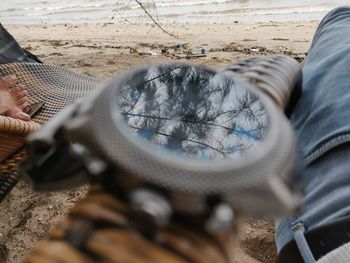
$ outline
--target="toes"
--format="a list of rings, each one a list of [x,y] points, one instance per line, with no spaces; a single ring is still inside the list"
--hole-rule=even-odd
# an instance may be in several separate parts
[[[5,101],[3,106],[8,108],[2,111],[5,116],[7,116],[25,121],[29,121],[30,117],[27,113],[30,108],[28,105],[28,92],[25,86],[21,85],[22,84],[17,84],[17,78],[11,74],[0,79],[0,92],[2,92],[2,97]]]
[[[30,114],[30,113],[32,110],[29,103],[27,102],[21,105],[19,105],[19,108],[25,113]]]
[[[7,89],[6,90],[10,88],[16,84],[17,83],[17,79],[16,76],[12,75],[8,75],[6,76],[1,78],[0,81],[0,89],[5,89],[3,90]]]
[[[17,85],[16,88],[11,91],[11,94],[15,96],[18,99],[23,97],[27,97],[28,95],[28,91],[25,89],[23,89],[19,87],[17,89]]]
[[[19,106],[27,103],[28,101],[28,97],[25,96],[25,97],[18,98],[15,102],[16,105]]]
[[[30,112],[30,108],[29,103],[25,102],[25,103],[18,105],[18,106],[23,112],[28,113]]]
[[[24,92],[25,92],[27,96],[28,94],[28,92],[26,88],[24,88],[26,87],[20,84],[17,84],[15,85],[11,88],[10,93],[18,97],[19,95],[20,94]]]
[[[28,101],[29,97],[28,99],[28,92],[25,90],[22,91],[18,93],[17,92],[17,97],[18,99],[23,98],[25,97]]]
[[[11,84],[11,86],[16,84],[17,82],[17,77],[13,75],[8,75],[2,78],[2,80],[3,80],[9,84],[10,86]]]
[[[28,121],[30,120],[30,116],[19,109],[17,108],[13,108],[15,109],[9,109],[11,110],[7,111],[5,115],[9,117],[16,118],[14,119],[19,119],[24,121]]]
[[[14,118],[19,119],[25,121],[29,121],[31,119],[29,115],[21,111],[17,112],[14,116]]]
[[[22,111],[23,110],[28,106],[29,97],[28,99],[28,92],[24,86],[20,84],[17,84],[19,85],[15,85],[11,90],[10,93],[14,101],[15,105],[19,107]]]

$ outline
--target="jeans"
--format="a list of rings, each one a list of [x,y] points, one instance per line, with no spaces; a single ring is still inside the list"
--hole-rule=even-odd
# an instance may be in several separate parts
[[[304,187],[304,203],[301,213],[294,218],[277,220],[276,225],[276,241],[278,251],[293,238],[290,225],[297,220],[303,222],[307,231],[323,224],[350,214],[350,6],[347,7],[340,7],[330,12],[322,21],[316,32],[303,68],[302,95],[296,106],[291,118],[291,122],[297,138],[302,156],[305,161],[305,170],[302,176],[302,183]]]

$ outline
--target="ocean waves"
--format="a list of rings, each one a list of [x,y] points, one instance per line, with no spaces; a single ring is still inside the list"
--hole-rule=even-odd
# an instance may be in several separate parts
[[[300,0],[289,1],[285,0],[216,0],[160,0],[156,1],[148,0],[142,0],[143,5],[148,11],[152,15],[162,23],[217,23],[232,22],[232,20],[255,21],[269,21],[308,20],[321,19],[324,14],[336,6],[346,3],[349,0],[310,0],[307,2]],[[150,20],[139,5],[132,0],[32,0],[29,4],[27,0],[12,0],[7,3],[3,0],[0,3],[0,21],[7,23],[26,23],[30,24],[41,23],[104,23],[108,22],[121,23],[127,21],[133,23],[148,23]]]

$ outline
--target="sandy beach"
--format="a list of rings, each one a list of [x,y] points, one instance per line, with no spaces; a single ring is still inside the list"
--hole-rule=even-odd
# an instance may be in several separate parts
[[[310,22],[290,22],[286,23],[272,22],[246,23],[238,22],[230,24],[202,24],[166,25],[165,29],[174,36],[168,35],[153,25],[82,24],[78,25],[4,25],[13,36],[18,40],[21,45],[40,57],[45,63],[56,64],[84,74],[101,78],[109,78],[117,75],[124,71],[145,63],[165,61],[183,61],[189,63],[198,63],[217,68],[222,67],[244,56],[276,54],[287,54],[299,60],[304,59],[319,21]],[[26,254],[37,245],[38,241],[45,238],[48,232],[69,210],[77,201],[84,197],[87,186],[62,193],[35,193],[28,184],[22,180],[0,205],[0,262],[9,263],[21,262]],[[268,262],[275,262],[276,254],[274,242],[274,227],[270,220],[260,220],[246,219],[241,225],[237,242],[233,247],[236,255],[234,262],[245,263]],[[205,52],[205,56],[198,58],[192,54],[198,54],[203,48]],[[177,44],[181,49],[174,50]]]

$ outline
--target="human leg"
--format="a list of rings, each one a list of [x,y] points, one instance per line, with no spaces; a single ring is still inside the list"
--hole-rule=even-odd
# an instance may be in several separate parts
[[[350,36],[350,7],[340,7],[329,13],[323,20],[317,30],[303,69],[302,95],[296,107],[291,119],[306,165],[302,180],[305,187],[304,207],[299,215],[295,218],[287,220],[280,220],[276,227],[276,238],[278,251],[294,237],[290,225],[297,220],[303,222],[309,231],[321,225],[331,222],[336,219],[350,214],[350,167],[347,163],[346,156],[350,156],[350,147],[344,147],[345,143],[350,141]]]

